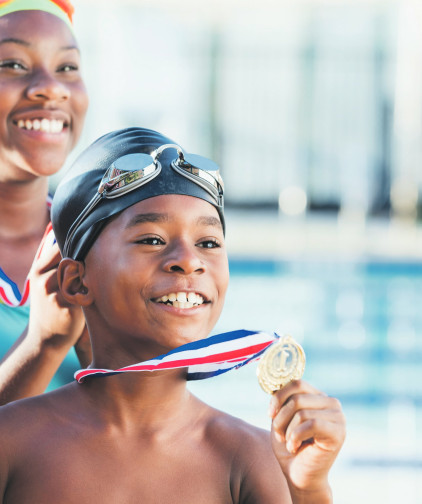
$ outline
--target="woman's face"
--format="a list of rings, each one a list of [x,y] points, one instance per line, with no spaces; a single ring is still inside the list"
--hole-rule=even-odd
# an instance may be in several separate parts
[[[54,15],[41,11],[21,11],[12,13],[0,18],[0,181],[26,181],[38,176],[45,176],[53,174],[59,170],[80,136],[88,103],[87,93],[81,75],[79,50],[73,34],[67,25]]]

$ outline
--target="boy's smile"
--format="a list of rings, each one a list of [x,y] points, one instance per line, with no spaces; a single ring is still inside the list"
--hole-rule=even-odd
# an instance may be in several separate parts
[[[94,354],[99,357],[109,345],[116,347],[118,337],[120,354],[128,352],[128,362],[120,362],[115,364],[124,365],[156,356],[182,344],[206,337],[214,326],[221,312],[228,283],[228,264],[222,226],[216,210],[212,205],[196,197],[177,195],[163,195],[144,200],[130,207],[108,223],[97,239],[86,258],[83,283],[88,292],[89,303],[84,307],[89,326],[96,324],[92,334],[101,334],[100,350]]]
[[[173,292],[163,296],[152,301],[156,302],[161,303],[183,309],[186,309],[201,305],[205,302],[208,302],[201,295],[194,292]]]

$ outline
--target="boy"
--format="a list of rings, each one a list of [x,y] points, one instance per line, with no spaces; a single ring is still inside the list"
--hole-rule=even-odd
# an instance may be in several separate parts
[[[129,372],[100,376],[86,376],[81,384],[72,383],[46,395],[13,403],[0,410],[0,494],[4,503],[149,503],[260,503],[267,504],[332,502],[327,476],[345,436],[344,418],[338,402],[298,380],[271,396],[272,433],[265,432],[204,404],[186,389],[187,368],[179,368],[150,372]],[[199,156],[188,155],[166,137],[149,130],[132,128],[103,136],[79,157],[69,174],[58,187],[53,204],[52,219],[56,237],[64,258],[59,267],[59,282],[65,300],[83,307],[92,342],[94,374],[146,361],[186,344],[206,338],[220,315],[228,282],[228,265],[224,242],[223,186],[215,165]]]

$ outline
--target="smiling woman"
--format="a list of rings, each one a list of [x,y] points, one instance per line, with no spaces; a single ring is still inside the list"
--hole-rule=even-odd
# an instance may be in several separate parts
[[[84,323],[81,311],[69,308],[57,292],[56,269],[60,256],[58,249],[52,242],[40,249],[35,262],[34,258],[49,222],[48,176],[59,170],[80,137],[88,104],[87,96],[80,69],[80,54],[71,23],[73,8],[67,0],[0,0],[0,163],[0,306],[0,333],[3,353],[6,345],[12,346],[0,365],[0,403],[43,392],[70,349],[84,333]],[[79,349],[85,351],[89,348],[81,339]],[[31,310],[29,310],[29,284],[31,284]]]
[[[87,104],[86,94],[80,72],[80,54],[72,32],[56,17],[49,13],[34,10],[32,11],[19,11],[0,17],[0,90],[2,97],[0,108],[2,145],[0,150],[1,180],[13,179],[30,180],[39,175],[49,175],[56,172],[63,164],[67,155],[74,146],[80,135]]]

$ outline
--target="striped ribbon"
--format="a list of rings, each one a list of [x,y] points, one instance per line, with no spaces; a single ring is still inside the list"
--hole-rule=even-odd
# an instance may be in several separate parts
[[[21,294],[16,284],[5,274],[0,267],[0,304],[4,304],[8,306],[13,308],[23,306],[29,304],[29,279],[26,279],[24,286],[23,293]]]
[[[271,345],[278,337],[276,334],[271,335],[263,332],[257,332],[245,330],[237,330],[212,336],[208,338],[185,344],[165,354],[143,362],[114,370],[106,369],[85,369],[77,371],[74,376],[80,384],[87,376],[107,376],[127,372],[165,370],[188,367],[187,380],[198,380],[212,377],[243,366],[254,360],[258,360],[267,347]]]

